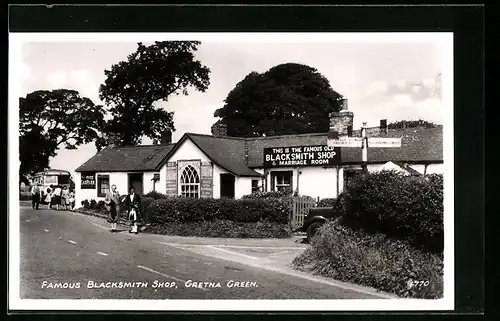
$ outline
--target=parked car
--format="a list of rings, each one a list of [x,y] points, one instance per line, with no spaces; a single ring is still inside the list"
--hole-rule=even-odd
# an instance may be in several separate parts
[[[334,211],[334,206],[330,207],[316,207],[309,209],[308,215],[305,217],[303,226],[299,231],[306,232],[307,242],[310,242],[311,240],[316,234],[321,226],[330,220],[335,218],[340,215]]]

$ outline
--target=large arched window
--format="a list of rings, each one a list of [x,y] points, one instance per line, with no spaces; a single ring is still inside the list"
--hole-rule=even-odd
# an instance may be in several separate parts
[[[199,175],[196,169],[192,165],[187,165],[182,172],[180,179],[181,195],[185,197],[198,198],[200,197],[200,180]]]

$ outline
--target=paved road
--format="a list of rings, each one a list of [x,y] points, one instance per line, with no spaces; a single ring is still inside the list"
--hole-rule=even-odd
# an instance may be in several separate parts
[[[339,287],[305,278],[206,255],[203,251],[191,251],[178,245],[171,245],[167,242],[159,242],[163,236],[145,234],[133,235],[124,230],[119,233],[110,233],[104,220],[91,219],[83,215],[64,211],[34,210],[21,205],[20,222],[20,293],[22,299],[313,299],[358,299],[362,298],[377,299],[381,296],[349,288]],[[211,282],[197,287],[189,286],[189,280],[196,282]]]

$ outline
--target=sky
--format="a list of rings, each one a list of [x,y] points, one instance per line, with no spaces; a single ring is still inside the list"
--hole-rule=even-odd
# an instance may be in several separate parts
[[[214,111],[222,106],[227,95],[249,72],[256,71],[261,73],[279,64],[292,62],[305,64],[315,68],[329,80],[332,88],[348,99],[348,109],[354,112],[354,127],[358,129],[362,122],[367,122],[368,126],[377,126],[381,118],[389,121],[422,119],[443,124],[443,108],[439,92],[440,84],[438,74],[443,71],[441,53],[442,47],[433,42],[403,43],[388,42],[384,43],[302,43],[298,42],[282,43],[241,43],[203,41],[195,57],[211,69],[209,89],[203,93],[191,90],[188,96],[175,96],[159,106],[174,113],[174,122],[176,129],[172,136],[175,143],[186,132],[210,134],[210,127],[217,119],[213,117]],[[136,42],[72,42],[23,42],[21,49],[21,96],[37,90],[72,89],[91,99],[97,104],[102,104],[98,97],[98,86],[105,81],[104,70],[123,60],[137,48]],[[59,150],[57,155],[49,161],[51,168],[68,170],[74,174],[75,169],[96,153],[94,144],[81,145],[77,150]],[[150,144],[145,139],[142,144]]]

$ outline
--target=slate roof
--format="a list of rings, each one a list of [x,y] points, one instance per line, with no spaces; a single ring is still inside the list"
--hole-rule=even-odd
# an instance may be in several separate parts
[[[421,127],[401,129],[389,129],[387,134],[380,134],[376,137],[401,138],[401,148],[368,148],[368,162],[377,163],[390,161],[395,162],[413,163],[420,162],[443,162],[443,129],[441,125],[435,128],[425,128]],[[341,152],[342,163],[357,163],[362,161],[361,149],[351,148],[343,148]]]
[[[186,136],[216,164],[234,174],[240,176],[245,176],[260,177],[260,174],[247,166],[245,162],[245,139],[243,138],[226,137],[187,133]],[[180,146],[181,141],[179,143]]]
[[[185,140],[189,139],[215,163],[221,167],[238,176],[244,176],[259,177],[259,173],[251,168],[263,168],[263,150],[267,147],[285,147],[315,145],[326,145],[328,133],[293,135],[247,138],[216,136],[192,133],[186,133],[177,144],[106,148],[79,167],[76,171],[99,171],[103,172],[124,171],[149,171],[158,170],[173,152],[182,145]],[[435,128],[421,128],[389,129],[387,133],[377,133],[376,137],[402,137],[402,148],[368,148],[368,163],[385,163],[389,161],[407,163],[436,163],[443,162],[443,130],[441,125]],[[341,148],[341,164],[361,163],[362,159],[360,148]],[[359,136],[359,131],[354,131],[353,136]],[[374,137],[374,133],[369,137]]]
[[[368,161],[371,163],[384,163],[388,161],[413,162],[443,162],[443,138],[442,125],[431,129],[423,128],[389,129],[387,134],[377,134],[376,137],[381,137],[394,138],[401,137],[402,141],[401,148],[368,148]],[[249,150],[248,161],[248,167],[262,167],[263,161],[263,149],[267,147],[277,147],[315,145],[326,145],[327,139],[327,133],[313,134],[293,135],[269,137],[249,138],[247,142]],[[362,161],[362,153],[360,148],[341,148],[341,163],[358,163]],[[358,136],[356,131],[352,136]]]
[[[175,144],[165,144],[163,145],[149,145],[125,147],[108,147],[102,150],[76,169],[76,172],[96,171],[103,172],[139,171],[154,171],[159,169],[163,163],[163,161]]]

